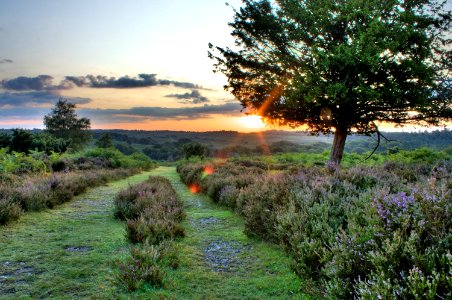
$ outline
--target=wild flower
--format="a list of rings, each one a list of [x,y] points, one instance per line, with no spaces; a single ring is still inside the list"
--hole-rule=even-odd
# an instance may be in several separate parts
[[[407,195],[406,192],[400,192],[396,194],[384,196],[383,198],[374,198],[374,205],[377,209],[378,214],[384,223],[388,225],[388,226],[402,221],[410,211],[410,209],[414,206],[415,202],[415,197],[412,195]]]
[[[380,167],[358,167],[329,170],[318,167],[293,168],[276,176],[265,169],[255,172],[242,164],[228,162],[221,165],[215,165],[215,173],[201,181],[203,168],[201,164],[184,164],[177,167],[184,182],[202,184],[202,190],[223,204],[232,203],[244,219],[246,234],[282,244],[294,259],[293,266],[295,272],[312,285],[314,296],[343,299],[347,298],[384,299],[392,298],[413,299],[435,294],[443,298],[449,298],[450,283],[447,279],[450,275],[450,261],[445,256],[451,236],[452,220],[452,181],[452,162],[439,163],[432,169],[432,164],[415,164],[393,163]],[[435,293],[426,293],[430,287]],[[428,181],[428,177],[436,179]]]

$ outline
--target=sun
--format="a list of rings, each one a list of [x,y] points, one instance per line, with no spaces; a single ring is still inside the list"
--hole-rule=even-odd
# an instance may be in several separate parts
[[[261,117],[256,115],[248,115],[240,118],[240,122],[246,127],[250,129],[260,129],[265,127],[265,125],[262,121]]]

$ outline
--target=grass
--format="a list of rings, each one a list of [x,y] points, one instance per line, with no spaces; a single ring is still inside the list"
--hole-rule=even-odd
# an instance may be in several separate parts
[[[220,207],[205,196],[198,194],[191,194],[181,181],[174,167],[161,167],[151,172],[147,172],[97,188],[92,189],[56,209],[26,214],[20,221],[0,228],[0,299],[18,298],[23,299],[48,298],[59,299],[85,298],[94,299],[302,299],[308,298],[299,292],[300,280],[289,268],[290,260],[277,246],[249,238],[243,233],[244,227],[242,219],[228,210]],[[129,252],[123,223],[113,218],[113,200],[118,191],[130,185],[146,180],[150,175],[167,177],[184,203],[187,217],[183,224],[186,230],[186,237],[176,242],[180,261],[179,268],[168,272],[168,284],[164,290],[148,286],[131,294],[117,285],[115,262],[124,259]]]
[[[92,189],[85,193],[76,197],[69,203],[64,204],[56,209],[30,213],[23,216],[20,221],[1,228],[0,233],[1,246],[0,253],[0,299],[8,299],[12,297],[22,299],[49,298],[61,299],[76,298],[85,298],[110,299],[115,298],[119,295],[114,280],[114,272],[112,268],[114,261],[127,254],[128,248],[122,223],[113,218],[113,200],[116,193],[128,185],[143,181],[149,176],[149,171],[104,186]]]
[[[171,285],[167,290],[161,290],[156,293],[160,296],[172,299],[305,299],[304,295],[299,292],[300,282],[296,275],[289,269],[290,259],[284,255],[283,251],[274,245],[248,238],[243,232],[244,226],[242,219],[229,210],[222,208],[203,195],[190,193],[186,186],[181,182],[174,168],[170,167],[160,167],[151,173],[168,178],[179,195],[184,201],[187,218],[183,225],[186,230],[186,237],[178,242],[180,263],[180,267],[169,274]],[[224,258],[221,253],[221,249],[212,255],[214,261],[216,255],[220,261],[230,259],[228,252],[238,251],[237,256],[233,255],[231,264],[222,270],[215,270],[215,266],[206,258],[208,249],[226,245]]]

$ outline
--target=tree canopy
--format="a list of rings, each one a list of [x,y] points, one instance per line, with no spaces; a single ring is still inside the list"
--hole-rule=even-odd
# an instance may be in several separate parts
[[[96,146],[100,148],[110,148],[114,147],[112,138],[110,133],[106,132],[108,133],[103,133],[98,139],[96,142]]]
[[[450,31],[451,11],[445,11],[446,1],[410,0],[307,0],[303,1],[293,0],[243,0],[243,7],[235,11],[234,21],[229,23],[236,46],[222,47],[209,44],[209,56],[216,61],[215,71],[224,73],[228,79],[227,89],[252,113],[262,115],[268,123],[296,127],[304,125],[313,133],[335,133],[330,161],[339,165],[342,156],[346,138],[351,133],[364,134],[379,133],[377,124],[387,122],[399,125],[411,124],[430,125],[440,125],[452,118],[451,97],[451,54]]]
[[[209,151],[208,147],[200,143],[196,142],[191,142],[186,144],[182,145],[182,150],[184,154],[186,159],[188,159],[193,156],[197,156],[201,158],[203,158],[208,155]]]
[[[79,118],[75,112],[76,105],[71,103],[64,99],[59,99],[50,113],[44,117],[44,123],[47,132],[58,138],[62,138],[69,141],[71,149],[79,149],[88,143],[91,139],[91,133],[89,132],[90,126],[90,120],[86,118]]]

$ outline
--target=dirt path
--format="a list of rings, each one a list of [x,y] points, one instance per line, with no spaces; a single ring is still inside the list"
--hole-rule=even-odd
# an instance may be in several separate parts
[[[172,285],[167,292],[160,291],[160,295],[175,299],[299,299],[304,298],[297,291],[300,285],[299,279],[289,269],[290,261],[280,249],[269,244],[250,239],[243,233],[244,226],[241,218],[232,212],[217,205],[204,195],[191,193],[181,181],[174,167],[160,167],[151,173],[168,178],[185,204],[187,219],[184,224],[188,235],[178,243],[180,250],[181,266],[171,274]]]
[[[113,219],[113,200],[117,192],[130,184],[134,184],[147,179],[150,173],[146,172],[98,188],[94,188],[53,210],[25,214],[18,222],[0,228],[0,299],[38,299],[42,298],[63,299],[85,298],[94,299],[115,299],[118,295],[113,273],[114,260],[126,255],[128,245],[124,236],[124,228],[122,223]]]

